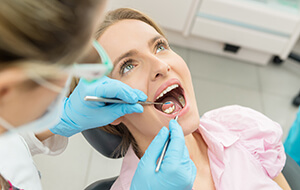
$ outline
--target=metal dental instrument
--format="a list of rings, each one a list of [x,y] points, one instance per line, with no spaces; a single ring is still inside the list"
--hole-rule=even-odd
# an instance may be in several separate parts
[[[170,141],[170,134],[164,146],[161,154],[157,163],[157,168],[156,166],[155,172],[158,172],[161,166],[162,161],[164,157],[168,146]],[[176,121],[177,121],[178,117],[178,115],[173,119]]]
[[[107,103],[127,103],[127,104],[129,103],[122,100],[110,98],[105,98],[93,96],[85,96],[84,99],[86,101],[93,101]],[[141,101],[136,102],[143,105],[149,105],[156,104],[161,105],[164,103],[159,102],[143,101],[145,102]]]

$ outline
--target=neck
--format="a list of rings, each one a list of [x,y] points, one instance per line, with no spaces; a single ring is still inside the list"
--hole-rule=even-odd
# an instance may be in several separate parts
[[[207,145],[199,132],[193,132],[192,134],[188,135],[185,137],[186,145],[189,151],[189,154],[191,159],[194,163],[197,169],[197,172],[193,187],[193,189],[215,189],[214,187],[214,183],[211,172],[208,155],[207,151],[208,149]]]
[[[138,158],[140,159],[144,154],[146,150],[151,143],[153,139],[149,138],[150,139],[141,138],[143,139],[136,138],[137,145],[135,148],[134,146],[132,143],[133,148],[139,149],[137,150],[135,150],[135,152]]]
[[[205,163],[208,161],[207,150],[207,146],[200,133],[196,132],[194,132],[190,134],[186,136],[185,135],[185,140],[187,148],[188,149],[191,160],[193,161],[196,166],[197,167],[201,167],[202,164],[200,163]]]

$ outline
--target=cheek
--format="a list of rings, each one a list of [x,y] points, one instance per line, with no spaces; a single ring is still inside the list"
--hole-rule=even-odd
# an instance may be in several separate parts
[[[178,57],[177,53],[175,59],[170,63],[174,65],[171,65],[174,70],[180,78],[180,79],[183,84],[185,91],[186,95],[188,95],[192,100],[192,102],[195,98],[192,81],[191,74],[189,69],[187,65],[183,59],[179,56]]]
[[[199,128],[200,122],[198,114],[193,114],[193,117],[192,115],[191,119],[183,121],[184,122],[178,122],[182,128],[183,132],[185,136],[190,134],[192,133]]]
[[[168,127],[168,124],[170,119],[165,117],[160,114],[157,113],[156,109],[152,106],[144,106],[144,112],[142,113],[136,113],[128,115],[125,116],[124,124],[125,124],[135,137],[136,135],[141,136],[144,138],[147,138],[152,139],[156,136],[160,129],[164,126]]]
[[[187,135],[195,131],[199,126],[200,121],[199,120],[199,116],[197,104],[191,77],[190,71],[187,65],[183,59],[179,56],[175,59],[177,60],[173,66],[176,73],[177,73],[181,80],[183,84],[185,92],[185,95],[188,100],[190,108],[189,112],[181,118],[180,117],[178,121],[182,128],[185,135]]]
[[[32,113],[31,117],[32,117],[35,119],[39,118],[40,116],[44,114],[47,109],[50,105],[56,98],[58,94],[49,90],[42,88],[38,90],[37,90],[29,95],[28,102],[25,103],[24,108],[29,111],[30,109],[30,113]]]
[[[143,73],[141,69],[140,71],[132,71],[135,73],[128,73],[128,76],[122,78],[120,79],[116,79],[130,86],[131,88],[136,89],[143,91],[147,96],[148,94],[148,80],[147,73],[146,75],[144,71]]]
[[[38,118],[43,115],[50,104],[54,101],[58,94],[43,88],[37,87],[36,89],[32,90],[27,90],[20,92],[19,90],[18,93],[13,97],[15,97],[13,102],[11,102],[10,106],[11,108],[7,114],[8,119],[13,125],[17,126],[25,124],[30,122]]]
[[[177,55],[176,61],[177,59],[176,63],[174,59],[174,62],[177,64],[175,65],[174,66],[181,76],[184,76],[184,78],[187,78],[191,79],[191,75],[188,67],[186,63],[181,57]]]
[[[142,113],[137,113],[131,114],[126,116],[127,120],[130,121],[130,125],[135,127],[136,128],[141,131],[143,131],[147,134],[152,135],[150,134],[155,134],[156,130],[158,130],[162,127],[159,127],[160,125],[156,117],[157,117],[154,112],[155,111],[153,107],[151,106],[144,106],[144,112]]]
[[[175,53],[176,52],[171,51],[168,55],[169,58],[168,63],[171,67],[180,77],[185,78],[191,78],[191,75],[188,67],[186,63],[182,58],[182,57]]]

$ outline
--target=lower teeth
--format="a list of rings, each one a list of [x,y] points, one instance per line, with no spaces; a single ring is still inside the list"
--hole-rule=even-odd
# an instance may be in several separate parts
[[[172,101],[166,101],[168,102],[164,102],[161,108],[161,110],[165,113],[170,114],[174,112],[175,110],[175,103]],[[185,105],[186,104],[185,101],[184,97],[181,95],[179,95],[178,98],[178,100],[182,107],[182,109]]]
[[[161,108],[163,112],[168,114],[173,113],[175,109],[175,105],[174,102],[170,101],[165,102],[162,106],[162,108]]]

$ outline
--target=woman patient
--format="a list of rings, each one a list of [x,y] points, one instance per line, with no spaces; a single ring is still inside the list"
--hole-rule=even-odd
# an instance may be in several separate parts
[[[168,126],[169,121],[179,114],[178,122],[181,126],[185,136],[185,140],[190,156],[197,168],[197,175],[193,186],[195,190],[202,189],[206,190],[213,189],[248,190],[267,189],[290,189],[281,171],[285,163],[285,154],[281,139],[282,131],[279,125],[262,114],[251,109],[239,106],[228,106],[205,113],[200,119],[194,92],[190,72],[184,60],[169,47],[167,39],[157,25],[147,16],[135,10],[124,8],[108,13],[97,34],[97,39],[107,52],[114,64],[114,68],[109,77],[123,82],[134,88],[141,90],[147,95],[149,101],[163,102],[172,101],[176,109],[163,110],[161,106],[144,106],[144,112],[126,115],[113,122],[110,126],[106,126],[105,130],[121,135],[123,139],[122,146],[126,153],[119,177],[111,189],[130,189],[130,184],[139,160],[155,136],[163,126]]]

